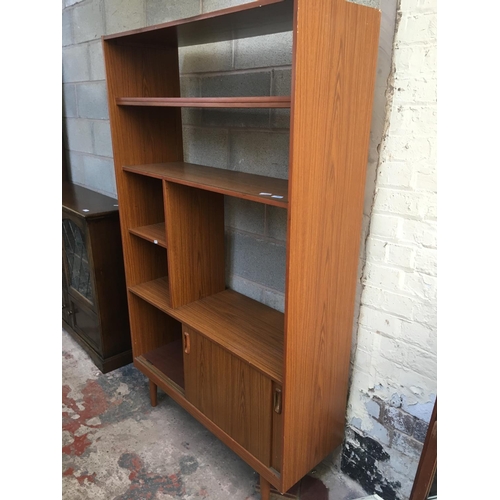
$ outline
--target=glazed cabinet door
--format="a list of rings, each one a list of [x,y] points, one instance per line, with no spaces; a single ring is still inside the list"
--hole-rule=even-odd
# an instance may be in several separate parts
[[[65,261],[66,276],[69,293],[73,295],[77,300],[84,300],[90,308],[94,306],[94,300],[91,265],[87,242],[87,229],[84,221],[63,211],[62,225],[63,258]]]
[[[237,358],[196,331],[183,324],[185,384],[185,397],[212,421],[265,465],[271,465],[271,436],[273,404],[272,389],[272,381],[246,363]]]

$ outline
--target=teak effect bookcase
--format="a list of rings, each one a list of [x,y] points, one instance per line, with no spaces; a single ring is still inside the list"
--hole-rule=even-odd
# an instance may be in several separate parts
[[[158,385],[260,474],[262,498],[268,499],[271,484],[284,493],[343,442],[360,234],[380,20],[379,10],[340,0],[263,0],[215,12],[151,27],[103,37],[110,116],[125,263],[134,363],[150,380],[151,404],[155,405]],[[289,179],[285,180],[183,162],[181,107],[256,108],[291,108]],[[293,30],[292,92],[290,97],[180,97],[178,47],[271,34]],[[232,196],[288,209],[285,306],[284,314],[226,288],[224,253],[224,196]]]

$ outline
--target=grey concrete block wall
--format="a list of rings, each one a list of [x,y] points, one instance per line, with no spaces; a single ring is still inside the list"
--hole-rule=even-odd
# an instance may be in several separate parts
[[[90,78],[90,72],[88,50],[87,44],[80,45],[74,45],[62,48],[62,73],[63,83],[88,81]]]
[[[112,164],[112,154],[101,35],[169,21],[247,3],[251,0],[185,0],[180,2],[169,0],[64,0],[63,5],[63,107],[66,146],[69,150],[70,175],[73,181],[108,195],[117,196]],[[184,159],[189,162],[283,178],[288,177],[289,113],[285,110],[217,110],[182,109],[183,125]],[[181,76],[181,94],[187,96],[229,96],[286,95],[290,93],[291,33],[272,36],[180,48],[179,65]],[[286,210],[226,197],[225,202],[227,267],[226,280],[229,287],[280,310],[284,307],[286,232]]]
[[[202,8],[203,12],[211,12],[211,11],[223,9],[252,2],[254,0],[203,0],[203,4]]]
[[[113,156],[111,136],[109,121],[105,120],[94,120],[92,123],[93,153],[96,155],[108,157],[112,158]]]
[[[267,131],[255,130],[250,133],[248,131],[236,129],[231,131],[230,142],[230,159],[231,169],[244,172],[284,179],[288,179],[289,143],[289,133],[285,132]]]
[[[201,97],[223,97],[260,96],[266,96],[270,95],[271,87],[271,71],[260,71],[252,73],[241,73],[225,75],[221,74],[213,76],[207,76],[200,79],[201,87]]]
[[[146,23],[146,13],[143,0],[104,0],[104,8],[105,22],[106,30],[106,34],[116,33],[143,27]]]
[[[272,72],[272,82],[271,95],[282,96],[291,95],[291,69],[274,69]],[[270,111],[271,117],[271,128],[282,128],[289,129],[290,125],[290,110],[286,109],[274,109]]]
[[[76,86],[73,84],[63,84],[62,88],[63,106],[63,117],[70,117],[74,118],[77,117],[76,91]]]
[[[108,109],[106,85],[103,80],[102,82],[97,82],[83,83],[76,86],[78,111],[79,116],[83,118],[102,119],[109,119]]]
[[[211,166],[219,168],[229,168],[229,130],[224,128],[208,128],[185,126],[183,130],[184,154],[184,159],[186,162]]]
[[[65,46],[73,44],[73,29],[72,10],[68,11],[63,11],[62,20],[62,45]]]
[[[146,18],[147,26],[166,22],[178,19],[190,17],[197,15],[201,13],[200,4],[201,4],[200,0],[184,0],[180,1],[162,0],[145,0]]]
[[[236,229],[257,235],[263,236],[265,232],[265,224],[266,206],[262,204],[242,199],[225,196],[225,221],[226,227]]]
[[[270,206],[266,206],[265,233],[266,236],[273,239],[284,241],[286,241],[287,217],[288,213],[286,209],[278,207]]]
[[[94,0],[75,5],[72,13],[73,15],[73,32],[74,42],[78,44],[92,40],[98,39],[105,33],[104,20],[104,11],[103,2]]]
[[[66,129],[67,137],[66,141],[70,150],[85,153],[93,153],[92,134],[92,124],[89,120],[85,120],[77,118],[68,118],[66,121]]]
[[[87,155],[82,156],[83,168],[85,172],[85,182],[90,189],[97,190],[101,190],[104,192],[116,192],[116,182],[114,172],[114,167],[113,160],[109,158]]]
[[[88,44],[89,56],[89,64],[90,80],[105,80],[105,70],[103,52],[102,44],[100,40]]]
[[[233,42],[229,41],[220,41],[222,42],[211,43],[199,46],[179,47],[179,66],[181,74],[195,73],[218,72],[229,71],[233,69]]]
[[[234,41],[234,67],[237,69],[260,68],[265,67],[284,66],[292,64],[292,33],[288,32],[268,35],[254,38],[239,39]]]

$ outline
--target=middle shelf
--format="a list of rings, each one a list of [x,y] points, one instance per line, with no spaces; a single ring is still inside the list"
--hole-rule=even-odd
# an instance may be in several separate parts
[[[170,307],[168,278],[164,277],[152,281],[129,287],[129,291],[178,321],[188,325],[278,383],[282,383],[283,370],[284,318],[283,314],[256,301],[229,289],[177,308]]]
[[[252,97],[116,97],[116,104],[120,106],[164,107],[228,108],[291,108],[291,97],[281,96],[254,96]]]
[[[123,166],[124,171],[165,180],[171,182],[248,200],[284,208],[288,208],[288,180],[270,177],[182,162],[161,163],[127,166]]]

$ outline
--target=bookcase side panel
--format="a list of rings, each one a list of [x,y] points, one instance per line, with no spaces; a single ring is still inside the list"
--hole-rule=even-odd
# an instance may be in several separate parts
[[[380,14],[378,10],[339,0],[296,0],[289,193],[290,199],[288,230],[283,413],[283,447],[282,490],[286,490],[306,474],[343,441],[349,370],[352,325],[362,216],[362,210],[377,54]]]

